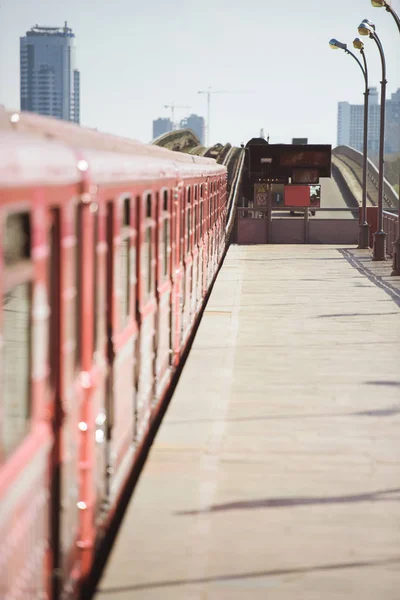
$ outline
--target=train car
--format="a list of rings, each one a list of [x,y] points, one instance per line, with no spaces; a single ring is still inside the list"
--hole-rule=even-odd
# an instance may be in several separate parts
[[[75,598],[91,568],[100,542],[111,521],[124,488],[170,386],[225,250],[226,192],[226,168],[209,159],[180,154],[30,114],[2,114],[0,120],[0,291],[2,298],[0,313],[0,597],[9,600]]]

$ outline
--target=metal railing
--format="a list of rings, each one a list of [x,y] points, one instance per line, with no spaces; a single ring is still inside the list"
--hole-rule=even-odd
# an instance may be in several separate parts
[[[386,251],[388,255],[393,256],[393,245],[397,237],[399,219],[397,214],[393,212],[385,211],[383,213],[383,229],[387,235],[386,246]]]
[[[228,171],[228,176],[231,182],[228,201],[228,210],[226,230],[226,237],[228,241],[232,233],[235,222],[236,212],[240,190],[245,154],[244,150],[238,150],[239,154],[234,167],[234,172],[230,177],[230,162],[235,160],[233,148],[230,153],[226,158],[225,164],[226,164]]]
[[[272,217],[274,218],[274,213],[278,212],[283,213],[294,213],[301,214],[304,218],[311,213],[318,212],[338,212],[349,212],[353,213],[354,217],[358,217],[359,212],[359,208],[345,207],[317,207],[309,206],[311,207],[287,206],[283,206],[281,207],[273,207],[271,210]],[[268,215],[268,208],[264,207],[253,207],[255,206],[246,207],[240,206],[236,208],[238,209],[240,218],[265,218],[261,215]],[[298,217],[293,216],[294,219],[298,219]],[[260,216],[256,216],[258,212]]]
[[[353,171],[361,186],[362,184],[361,177],[362,173],[363,157],[362,153],[348,146],[339,146],[333,150],[334,155],[340,158],[341,155],[347,157],[356,163],[360,167],[361,171],[357,172]],[[383,198],[385,203],[388,207],[395,208],[399,206],[399,196],[391,184],[385,179],[384,182],[384,191]],[[376,189],[378,189],[378,181],[379,173],[378,169],[372,161],[368,158],[368,169],[367,176]],[[350,165],[347,166],[351,169]]]

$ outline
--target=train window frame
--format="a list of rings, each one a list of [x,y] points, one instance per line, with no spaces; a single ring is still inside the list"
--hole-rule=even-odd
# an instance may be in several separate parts
[[[203,221],[204,217],[203,196],[204,195],[203,190],[203,184],[200,185],[199,203],[200,207],[199,214],[199,238],[201,242],[203,239],[203,233],[204,225]]]
[[[191,186],[187,187],[186,207],[185,230],[185,251],[186,257],[191,252],[192,222],[192,199]]]
[[[119,292],[120,294],[118,308],[119,328],[122,332],[129,324],[132,316],[131,312],[132,300],[131,270],[132,264],[135,260],[131,253],[133,232],[132,221],[132,196],[129,194],[122,194],[119,199],[120,208],[118,224],[119,228],[119,250],[118,254],[119,280]]]
[[[160,272],[161,278],[165,280],[169,276],[171,265],[170,266],[171,252],[171,239],[172,235],[171,230],[171,216],[170,212],[171,200],[171,191],[166,188],[162,188],[160,195],[160,210],[161,224],[159,237],[160,239],[161,267]]]
[[[193,247],[195,248],[198,244],[198,184],[194,185],[194,193],[193,214]]]
[[[35,283],[34,276],[34,263],[32,254],[33,214],[30,206],[24,206],[5,212],[1,222],[1,228],[4,233],[2,246],[3,250],[2,263],[3,274],[1,332],[3,342],[1,350],[2,388],[2,398],[1,407],[3,416],[0,428],[0,463],[8,459],[18,448],[29,433],[30,429],[33,409],[32,394],[32,374],[33,308],[33,296]],[[20,413],[17,418],[22,422],[17,426],[15,435],[10,437],[10,422],[13,417],[15,422],[15,392],[11,392],[11,400],[7,405],[6,394],[6,378],[13,370],[10,365],[7,369],[7,360],[15,364],[15,358],[10,357],[10,349],[7,353],[7,339],[8,335],[6,331],[7,323],[5,305],[6,296],[25,287],[25,299],[26,305],[24,331],[25,337],[22,341],[26,349],[24,360],[25,377],[23,380],[20,366],[16,369],[14,381],[10,380],[9,385],[20,386],[22,381],[22,393],[17,402],[17,406]],[[25,232],[26,238],[24,251],[13,260],[7,260],[7,254],[5,250],[7,242],[7,236],[11,234],[13,240],[17,239],[16,232],[7,233],[7,220],[19,215],[23,216],[22,232],[26,228]],[[11,316],[10,331],[17,331],[15,317]],[[17,314],[15,308],[9,309],[13,316]],[[7,414],[7,409],[12,409],[11,414]]]
[[[210,185],[209,202],[209,229],[211,230],[213,226],[213,215],[214,217],[213,210],[213,195],[214,183],[212,180]]]
[[[93,354],[99,350],[101,337],[99,325],[100,327],[98,312],[99,312],[100,300],[99,295],[100,291],[99,278],[99,268],[100,264],[99,255],[99,237],[100,229],[98,204],[92,204],[91,208],[93,227]]]
[[[155,278],[153,264],[153,237],[154,223],[153,214],[155,198],[154,194],[152,190],[148,190],[143,193],[141,198],[142,206],[142,223],[141,227],[140,256],[141,297],[141,302],[146,303],[152,296],[154,292]]]
[[[75,287],[76,292],[75,295],[75,370],[79,370],[81,366],[82,358],[81,333],[82,329],[82,288],[83,266],[82,256],[83,252],[83,243],[82,239],[83,223],[83,215],[84,205],[79,201],[75,206],[75,219],[74,223],[75,233]]]
[[[185,239],[185,220],[186,198],[186,189],[184,186],[180,196],[179,211],[179,264],[183,264],[184,257]]]

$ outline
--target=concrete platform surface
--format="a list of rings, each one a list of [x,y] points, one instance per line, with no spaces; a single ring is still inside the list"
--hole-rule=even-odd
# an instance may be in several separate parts
[[[131,600],[180,599],[234,600],[257,599],[280,600],[400,600],[400,307],[399,278],[389,278],[390,265],[371,263],[369,251],[348,251],[330,246],[295,246],[231,247],[210,298],[188,360],[125,517],[95,598],[99,599]]]

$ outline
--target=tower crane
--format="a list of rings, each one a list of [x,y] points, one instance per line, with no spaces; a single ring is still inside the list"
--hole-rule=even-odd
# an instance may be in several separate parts
[[[175,127],[174,114],[175,116],[175,108],[191,108],[190,106],[182,105],[176,105],[173,103],[169,104],[171,105],[164,105],[164,108],[169,109],[171,109],[171,118],[172,126]]]
[[[233,94],[248,93],[252,93],[252,91],[240,90],[212,90],[210,85],[207,90],[198,91],[198,94],[207,94],[207,124],[206,129],[207,133],[206,140],[206,145],[209,146],[210,142],[210,106],[211,94]]]

